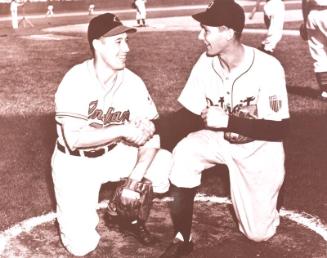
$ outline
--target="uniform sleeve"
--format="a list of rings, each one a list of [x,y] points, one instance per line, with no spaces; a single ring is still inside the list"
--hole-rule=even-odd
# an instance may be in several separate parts
[[[179,96],[178,100],[184,107],[190,111],[195,114],[200,115],[202,111],[206,107],[205,88],[204,82],[205,67],[207,70],[207,67],[204,59],[204,55],[202,55],[194,66],[184,88]]]
[[[65,142],[73,151],[73,147],[79,136],[79,132],[87,125],[87,119],[88,105],[87,100],[83,97],[83,93],[79,88],[79,84],[77,84],[76,76],[70,70],[64,77],[58,88],[58,89],[55,95],[56,120],[58,124],[57,128],[57,132],[59,137],[59,141],[63,144]]]
[[[258,101],[257,105],[258,109],[258,117],[261,119],[276,121],[280,121],[284,119],[288,119],[290,115],[289,114],[288,99],[286,87],[285,77],[285,73],[283,68],[277,60],[275,60],[274,64],[269,67],[270,73],[263,84],[262,88],[260,89]]]
[[[87,119],[88,109],[88,99],[84,97],[85,95],[83,91],[78,82],[80,81],[77,77],[77,73],[70,70],[64,77],[58,88],[58,89],[55,95],[56,121],[61,122],[62,117],[68,117],[77,118],[85,120]]]

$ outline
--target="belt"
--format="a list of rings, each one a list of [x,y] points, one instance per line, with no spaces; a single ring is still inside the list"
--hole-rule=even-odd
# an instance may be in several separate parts
[[[109,145],[103,148],[95,150],[90,151],[76,150],[72,151],[68,149],[64,146],[57,142],[57,147],[61,152],[75,156],[79,156],[83,157],[84,156],[86,157],[93,158],[101,156],[107,152],[111,151],[116,145],[116,144]]]

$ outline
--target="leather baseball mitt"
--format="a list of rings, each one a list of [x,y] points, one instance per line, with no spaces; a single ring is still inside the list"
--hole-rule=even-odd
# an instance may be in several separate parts
[[[256,119],[257,117],[257,106],[255,105],[250,105],[248,106],[240,107],[232,113],[232,116],[235,116],[240,118],[251,119]],[[224,132],[224,138],[230,142],[230,143],[237,144],[241,144],[250,142],[254,140],[250,137],[242,135],[237,133],[231,132]]]
[[[119,186],[117,187],[112,200],[109,204],[108,209],[108,213],[111,215],[117,215],[121,216],[125,219],[131,221],[138,219],[139,220],[146,221],[152,208],[153,190],[151,181],[146,179],[142,179],[142,181],[136,181],[132,179],[128,178],[124,178]],[[133,197],[137,195],[137,198]]]

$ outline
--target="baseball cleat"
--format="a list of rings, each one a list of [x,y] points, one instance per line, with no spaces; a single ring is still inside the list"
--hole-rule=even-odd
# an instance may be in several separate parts
[[[138,241],[142,244],[146,246],[149,246],[155,243],[157,241],[156,240],[147,229],[144,223],[136,222],[138,223],[132,224],[134,223],[126,224],[122,227],[122,232],[128,236],[132,236]]]
[[[171,258],[184,257],[191,253],[193,250],[193,244],[190,240],[190,242],[185,242],[175,238],[172,243],[168,246],[164,253],[159,257],[162,258]]]

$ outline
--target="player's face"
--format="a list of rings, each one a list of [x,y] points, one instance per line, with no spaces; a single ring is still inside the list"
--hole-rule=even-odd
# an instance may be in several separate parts
[[[228,39],[229,39],[228,34],[228,28],[224,27],[225,26],[217,27],[213,27],[201,24],[201,30],[199,34],[198,39],[203,41],[207,48],[207,52],[206,50],[208,56],[214,56],[222,53],[227,46],[229,42]]]
[[[121,70],[125,68],[127,55],[130,49],[129,48],[127,41],[128,41],[128,37],[127,33],[124,33],[113,36],[107,37],[102,37],[99,39],[100,43],[96,49],[98,55],[107,66],[113,70]]]

